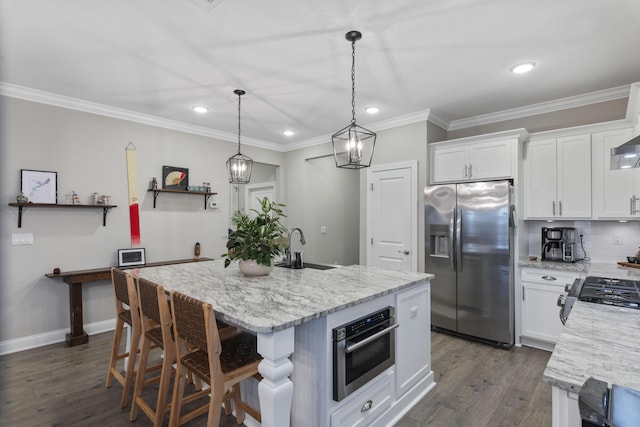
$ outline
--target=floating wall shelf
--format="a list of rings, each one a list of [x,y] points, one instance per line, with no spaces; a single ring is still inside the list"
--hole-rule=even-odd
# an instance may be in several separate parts
[[[31,203],[9,203],[9,206],[16,207],[18,208],[18,228],[21,228],[22,222],[22,218],[23,208],[27,207],[46,208],[65,208],[88,209],[103,209],[103,226],[106,226],[106,217],[109,209],[117,207],[117,205],[92,205],[70,204],[53,204]]]
[[[218,194],[214,192],[200,192],[184,190],[160,189],[148,189],[148,192],[153,192],[153,197],[154,201],[153,206],[155,210],[156,206],[156,199],[160,193],[175,193],[204,196],[204,209],[207,210],[207,202],[210,196]]]

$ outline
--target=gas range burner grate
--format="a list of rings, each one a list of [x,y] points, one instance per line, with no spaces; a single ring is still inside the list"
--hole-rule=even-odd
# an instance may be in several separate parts
[[[590,276],[585,279],[579,298],[581,301],[611,305],[640,309],[640,282],[631,280],[596,277]]]

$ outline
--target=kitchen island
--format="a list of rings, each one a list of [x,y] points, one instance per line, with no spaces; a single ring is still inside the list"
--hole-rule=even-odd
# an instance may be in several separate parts
[[[434,276],[429,274],[391,271],[361,266],[341,267],[322,271],[309,269],[295,270],[276,267],[269,276],[252,278],[243,276],[235,264],[225,269],[223,260],[189,264],[135,269],[133,274],[164,286],[168,290],[176,290],[211,304],[221,320],[258,334],[258,352],[264,357],[259,368],[263,378],[257,388],[263,426],[330,426],[353,425],[382,426],[391,425],[435,386],[430,361],[430,279]],[[340,402],[333,400],[333,382],[332,329],[388,306],[394,307],[398,325],[395,343],[396,363]],[[250,388],[247,392],[250,401],[252,397]]]
[[[544,373],[544,382],[552,385],[553,427],[572,427],[581,425],[577,401],[579,392],[584,382],[591,377],[607,382],[610,386],[616,384],[640,391],[640,310],[630,309],[578,301],[574,305]]]

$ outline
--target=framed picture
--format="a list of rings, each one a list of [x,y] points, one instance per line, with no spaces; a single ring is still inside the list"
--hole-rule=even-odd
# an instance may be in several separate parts
[[[121,267],[146,265],[145,252],[145,248],[132,248],[130,249],[118,249],[118,266]]]
[[[21,170],[21,190],[31,203],[52,204],[57,204],[57,172],[22,169]]]
[[[162,189],[185,190],[186,192],[188,185],[188,169],[184,168],[169,166],[163,166],[162,173]]]

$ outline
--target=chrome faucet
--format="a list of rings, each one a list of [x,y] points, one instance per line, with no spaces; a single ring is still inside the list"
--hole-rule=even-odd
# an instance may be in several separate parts
[[[295,227],[297,228],[290,229],[292,230],[288,233],[288,245],[286,249],[285,248],[286,266],[290,268],[292,263],[291,258],[291,238],[294,232],[298,231],[300,235],[300,243],[305,246],[306,242],[303,231],[299,228]]]

